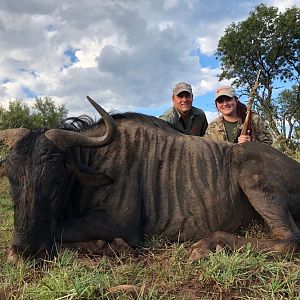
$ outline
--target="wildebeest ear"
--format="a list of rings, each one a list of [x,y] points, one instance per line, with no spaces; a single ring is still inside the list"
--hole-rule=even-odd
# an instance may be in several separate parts
[[[78,159],[71,155],[67,155],[66,168],[67,166],[68,171],[77,177],[81,183],[86,185],[93,186],[103,186],[111,184],[115,182],[112,178],[105,174],[91,168],[85,165],[80,163]]]
[[[5,176],[6,176],[5,165],[6,160],[4,159],[5,160],[1,160],[0,163],[0,178],[1,178]]]

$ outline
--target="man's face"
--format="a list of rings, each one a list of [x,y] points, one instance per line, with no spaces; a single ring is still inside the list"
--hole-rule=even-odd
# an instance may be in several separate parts
[[[182,92],[177,95],[177,96],[173,94],[173,98],[172,96],[174,106],[177,111],[181,114],[187,114],[192,107],[193,97],[189,92],[185,91]]]

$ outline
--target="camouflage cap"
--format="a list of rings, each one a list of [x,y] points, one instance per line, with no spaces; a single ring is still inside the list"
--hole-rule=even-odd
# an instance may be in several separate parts
[[[221,87],[216,90],[215,100],[216,102],[217,98],[221,96],[236,97],[236,95],[235,91],[232,87],[228,86],[223,86],[225,87]]]
[[[184,82],[179,82],[181,83],[177,83],[174,87],[173,90],[173,94],[176,96],[180,93],[184,91],[189,92],[192,96],[193,94],[191,85]]]

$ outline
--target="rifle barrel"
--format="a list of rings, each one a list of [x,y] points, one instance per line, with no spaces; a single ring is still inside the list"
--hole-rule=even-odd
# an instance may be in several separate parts
[[[256,91],[258,87],[260,74],[261,73],[261,69],[258,70],[258,71],[254,85],[250,93],[249,99],[248,102],[246,116],[241,133],[241,135],[247,135],[247,131],[248,131],[251,119],[251,113],[255,95],[256,95]]]

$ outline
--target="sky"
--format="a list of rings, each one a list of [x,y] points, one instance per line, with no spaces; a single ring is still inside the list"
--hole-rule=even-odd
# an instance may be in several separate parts
[[[246,19],[259,3],[278,7],[282,11],[294,5],[300,8],[300,0],[267,0],[261,1],[225,0],[82,0],[78,1],[66,0],[0,0],[0,102],[5,108],[11,100],[20,99],[31,107],[37,97],[49,96],[58,105],[65,104],[70,116],[77,116],[84,114],[95,116],[95,111],[85,98],[88,95],[109,111],[133,111],[158,116],[172,105],[172,89],[175,83],[183,81],[192,84],[194,96],[194,106],[202,108],[205,112],[209,121],[216,117],[216,110],[214,104],[214,90],[221,85],[229,85],[230,81],[219,82],[217,76],[220,71],[220,65],[214,56],[219,39],[224,33],[224,29],[229,25]]]

